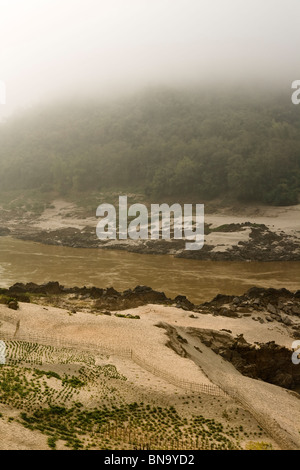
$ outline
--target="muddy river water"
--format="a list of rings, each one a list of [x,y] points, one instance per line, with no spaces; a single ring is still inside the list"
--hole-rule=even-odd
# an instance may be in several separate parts
[[[57,281],[66,286],[82,286],[113,287],[119,290],[133,288],[137,285],[145,285],[150,286],[154,289],[164,291],[168,296],[173,297],[179,294],[185,295],[196,304],[211,299],[219,293],[240,295],[253,286],[270,287],[279,288],[284,287],[293,291],[300,289],[300,262],[218,262],[177,259],[167,255],[145,255],[113,250],[82,249],[44,245],[36,243],[17,240],[4,236],[0,240],[0,287],[8,287],[16,282],[34,282],[39,284],[50,281]]]

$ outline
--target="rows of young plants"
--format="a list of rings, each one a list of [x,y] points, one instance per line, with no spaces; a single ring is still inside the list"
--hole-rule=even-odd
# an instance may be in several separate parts
[[[245,437],[245,430],[226,419],[224,424],[197,414],[192,414],[188,417],[182,417],[173,406],[160,407],[151,403],[128,403],[120,391],[127,380],[116,368],[113,364],[105,363],[96,366],[94,357],[86,353],[18,341],[7,342],[8,364],[0,366],[0,404],[8,405],[19,410],[19,417],[14,419],[30,430],[36,430],[48,436],[48,446],[52,449],[67,447],[73,449],[149,449],[153,450],[186,449],[239,449]]]
[[[12,364],[18,364],[25,363],[34,365],[53,364],[57,363],[62,364],[67,364],[82,363],[87,365],[91,365],[95,364],[95,357],[90,354],[66,348],[59,348],[48,345],[43,345],[35,343],[20,341],[10,341],[6,342],[6,353],[8,362]]]
[[[63,441],[66,446],[75,449],[140,449],[214,449],[218,450],[239,449],[239,429],[234,427],[226,431],[222,424],[217,422],[213,419],[206,419],[202,416],[196,416],[190,419],[182,418],[173,407],[165,408],[135,403],[111,408],[104,407],[91,410],[82,409],[82,404],[78,403],[70,408],[52,406],[36,411],[30,415],[21,413],[21,421],[29,430],[38,430],[49,436],[48,445],[55,449],[58,441]]]
[[[81,389],[90,385],[82,380],[83,375],[62,377],[55,372],[24,368],[16,366],[2,366],[0,370],[0,403],[7,404],[21,410],[19,422],[31,430],[38,430],[48,436],[48,443],[50,448],[56,448],[57,441],[61,441],[68,447],[75,449],[86,449],[90,448],[107,449],[127,448],[178,449],[200,448],[205,449],[228,449],[239,448],[239,429],[234,427],[225,430],[222,424],[212,419],[206,419],[202,416],[196,416],[192,419],[182,418],[173,407],[163,408],[141,403],[125,404],[121,405],[99,406],[93,409],[88,409],[77,399]],[[111,377],[116,378],[116,371],[109,366],[105,371],[115,372]],[[55,381],[55,388],[49,385],[50,380]],[[89,380],[87,374],[85,380]]]

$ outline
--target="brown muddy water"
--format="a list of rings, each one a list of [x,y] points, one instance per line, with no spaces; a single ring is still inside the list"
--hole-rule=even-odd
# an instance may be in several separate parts
[[[45,245],[17,240],[3,236],[0,240],[0,287],[8,287],[16,282],[34,282],[39,284],[50,281],[57,281],[66,286],[80,286],[113,287],[118,290],[123,290],[140,285],[147,285],[156,290],[164,291],[168,296],[173,297],[179,294],[186,295],[194,304],[210,300],[219,293],[241,295],[251,287],[255,286],[279,288],[284,287],[293,291],[300,289],[300,262],[218,262],[177,259],[167,255],[143,255],[121,251],[71,248]]]

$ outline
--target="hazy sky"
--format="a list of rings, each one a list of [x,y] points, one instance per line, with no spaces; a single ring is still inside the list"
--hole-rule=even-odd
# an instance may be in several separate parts
[[[143,85],[190,82],[199,83],[205,79],[220,82],[229,77],[246,80],[253,79],[275,81],[281,78],[286,81],[288,88],[293,80],[300,79],[300,0],[0,0],[0,80],[5,81],[7,89],[7,106],[0,106],[1,113],[17,107],[43,101],[59,94],[69,92],[81,94],[93,90],[105,93],[109,90],[131,89]]]

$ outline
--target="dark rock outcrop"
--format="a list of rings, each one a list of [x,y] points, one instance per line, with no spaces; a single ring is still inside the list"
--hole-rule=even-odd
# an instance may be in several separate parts
[[[292,351],[273,342],[255,344],[255,345],[248,343],[242,334],[234,338],[231,334],[214,330],[189,328],[188,333],[198,338],[205,345],[211,348],[214,352],[233,364],[236,369],[244,375],[255,379],[259,379],[269,383],[289,389],[294,389],[300,385],[300,368],[292,363]]]
[[[212,301],[204,303],[200,306],[203,312],[211,313],[215,315],[220,315],[233,317],[248,316],[259,313],[259,316],[253,317],[254,320],[271,322],[276,321],[292,328],[296,327],[300,320],[300,295],[298,290],[296,293],[291,292],[284,288],[280,289],[253,287],[247,291],[244,295],[240,296],[217,295]],[[294,332],[298,332],[297,327]]]
[[[33,283],[22,284],[24,283],[17,283],[9,288],[7,292],[11,297],[16,297],[26,293],[38,294],[46,296],[49,295],[64,295],[73,294],[85,299],[91,299],[95,300],[94,306],[96,310],[124,310],[129,308],[133,308],[151,303],[156,304],[171,304],[172,300],[166,297],[166,295],[162,292],[155,291],[151,288],[146,286],[138,286],[134,289],[129,289],[123,292],[119,292],[111,287],[106,289],[93,287],[76,287],[68,288],[61,285],[57,282],[51,282],[40,285]]]
[[[188,355],[184,348],[184,345],[187,341],[179,335],[175,328],[168,324],[164,323],[160,323],[156,325],[159,328],[165,329],[168,337],[169,338],[167,344],[166,342],[166,346],[173,350],[177,354],[182,357],[188,357]]]

